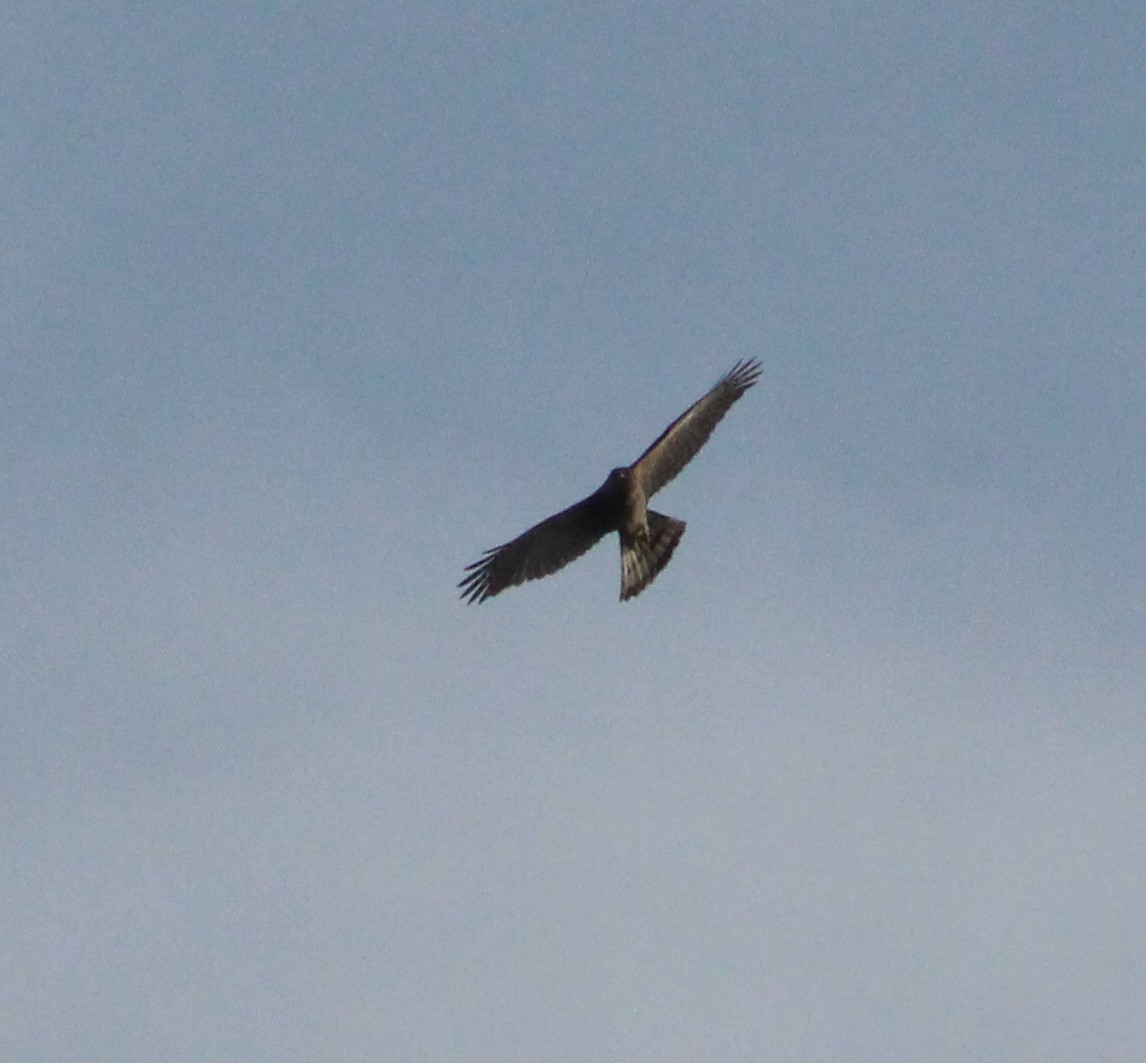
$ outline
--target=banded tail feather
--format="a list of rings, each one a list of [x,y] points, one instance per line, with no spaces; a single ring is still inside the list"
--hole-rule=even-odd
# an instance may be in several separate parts
[[[643,591],[668,564],[686,528],[686,522],[647,510],[648,535],[646,539],[635,539],[622,537],[621,550],[622,570],[621,601],[626,601]]]

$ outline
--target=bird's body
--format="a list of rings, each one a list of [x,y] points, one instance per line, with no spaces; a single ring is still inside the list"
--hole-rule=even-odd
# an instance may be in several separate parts
[[[755,360],[740,362],[708,392],[675,420],[631,466],[614,468],[599,489],[579,502],[541,522],[512,541],[487,551],[483,558],[467,567],[467,574],[460,584],[463,600],[479,602],[517,584],[553,573],[583,554],[609,532],[616,531],[620,539],[622,562],[621,601],[634,597],[647,587],[668,563],[686,528],[685,522],[648,509],[648,499],[675,476],[702,447],[726,412],[759,379],[760,365]]]

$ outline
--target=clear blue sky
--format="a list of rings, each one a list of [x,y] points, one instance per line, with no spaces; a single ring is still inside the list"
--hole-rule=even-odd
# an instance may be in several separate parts
[[[0,649],[0,948],[0,1056],[14,1060],[795,1061],[1128,1061],[1146,1045],[1146,15],[1140,3],[505,3],[85,4],[16,1],[0,31]],[[466,562],[593,489],[742,356],[762,359],[764,375],[657,506],[690,524],[671,566],[639,600],[620,606],[614,540],[556,576],[467,608],[453,589]]]

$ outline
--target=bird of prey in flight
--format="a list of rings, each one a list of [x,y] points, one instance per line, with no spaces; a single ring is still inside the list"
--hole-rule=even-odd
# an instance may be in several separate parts
[[[739,362],[705,394],[676,419],[632,465],[613,469],[599,489],[572,506],[548,518],[511,541],[486,551],[482,558],[466,567],[467,574],[458,585],[465,602],[480,602],[518,584],[552,574],[586,552],[608,533],[619,533],[622,566],[621,601],[626,601],[645,589],[668,563],[685,530],[685,522],[648,509],[648,500],[675,477],[696,454],[734,403],[758,381],[762,366],[754,359]]]

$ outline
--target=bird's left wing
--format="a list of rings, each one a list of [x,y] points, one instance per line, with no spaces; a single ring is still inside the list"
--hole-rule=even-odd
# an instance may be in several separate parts
[[[739,362],[706,394],[675,420],[632,466],[648,499],[672,480],[705,444],[716,426],[736,401],[757,382],[761,371],[760,363],[754,359]]]
[[[482,558],[466,567],[467,576],[458,584],[463,600],[471,603],[483,601],[507,588],[554,573],[586,552],[613,528],[603,512],[598,493],[594,494],[541,522],[511,541],[486,551]]]

